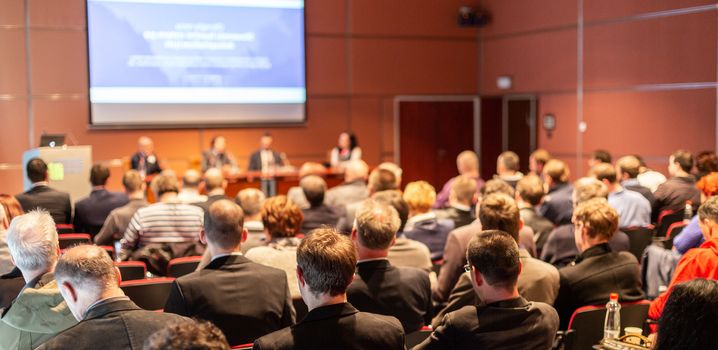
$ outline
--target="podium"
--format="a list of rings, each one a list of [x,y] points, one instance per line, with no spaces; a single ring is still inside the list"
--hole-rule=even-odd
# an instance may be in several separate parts
[[[51,187],[61,191],[68,192],[72,203],[86,196],[90,193],[91,187],[89,180],[90,170],[92,166],[92,146],[61,146],[59,147],[41,147],[29,150],[23,153],[23,157],[22,161],[23,167],[24,190],[26,191],[31,187],[31,183],[27,177],[27,168],[26,166],[30,159],[37,157],[43,159],[48,164],[48,180]]]

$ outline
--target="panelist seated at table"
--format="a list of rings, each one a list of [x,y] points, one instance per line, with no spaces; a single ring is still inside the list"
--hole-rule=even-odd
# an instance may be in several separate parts
[[[267,132],[260,138],[260,148],[251,155],[248,167],[248,171],[267,171],[276,167],[281,167],[285,165],[285,160],[282,154],[276,151],[271,148],[273,140],[272,135]]]
[[[201,165],[203,173],[204,172],[211,168],[217,168],[223,170],[237,169],[237,163],[235,158],[226,148],[226,139],[222,136],[216,136],[211,140],[210,149],[203,152],[202,155],[202,160]]]
[[[362,151],[358,144],[356,136],[352,133],[346,132],[342,132],[339,137],[337,146],[330,151],[330,163],[332,168],[342,168],[347,162],[361,160],[362,155]]]
[[[143,176],[146,175],[159,174],[162,170],[159,160],[154,151],[154,144],[151,138],[143,136],[138,139],[138,151],[131,158],[131,168],[140,172]]]

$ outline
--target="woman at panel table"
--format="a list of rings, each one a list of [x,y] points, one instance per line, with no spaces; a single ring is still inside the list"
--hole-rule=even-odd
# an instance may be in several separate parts
[[[202,170],[203,172],[211,168],[217,168],[224,170],[227,168],[237,168],[237,162],[233,155],[226,150],[226,139],[222,136],[215,136],[211,142],[211,148],[202,154]]]
[[[330,155],[330,163],[332,167],[342,167],[346,162],[351,161],[361,160],[362,153],[354,134],[348,132],[344,132],[339,135],[338,145],[331,150]]]

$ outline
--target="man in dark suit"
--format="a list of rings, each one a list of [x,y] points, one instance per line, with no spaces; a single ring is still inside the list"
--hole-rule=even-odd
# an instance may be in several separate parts
[[[117,271],[107,253],[97,246],[81,245],[72,248],[63,254],[56,267],[54,275],[67,306],[79,323],[61,333],[38,348],[43,350],[56,349],[130,349],[142,349],[144,341],[154,332],[162,328],[169,322],[183,320],[190,321],[180,316],[143,310],[127,297],[118,286]]]
[[[248,343],[263,335],[293,324],[295,316],[285,271],[254,263],[241,254],[241,242],[246,238],[247,232],[243,227],[244,218],[241,208],[234,202],[227,200],[221,200],[214,203],[205,214],[204,229],[200,234],[200,238],[212,255],[212,261],[203,269],[181,277],[174,282],[164,311],[211,321],[223,331],[230,344],[237,345]]]
[[[160,165],[159,160],[154,151],[154,146],[153,141],[149,137],[143,136],[138,139],[138,151],[131,158],[131,168],[138,171],[143,176],[161,173],[162,169]]]
[[[407,334],[418,330],[430,322],[432,307],[430,278],[427,272],[417,268],[393,266],[388,259],[389,248],[393,245],[400,222],[398,212],[390,205],[367,199],[362,205],[357,215],[355,228],[352,230],[351,237],[357,249],[358,259],[356,277],[347,290],[347,300],[359,310],[392,316],[400,320]]]
[[[454,228],[458,228],[472,223],[475,220],[473,206],[476,199],[476,180],[464,175],[459,175],[453,180],[449,198],[449,207],[445,209],[436,210],[437,217],[441,219],[451,219],[454,223]]]
[[[640,193],[645,198],[649,201],[652,209],[656,200],[656,199],[652,191],[648,188],[641,185],[640,184],[637,178],[640,172],[641,162],[634,156],[629,155],[619,158],[616,163],[616,174],[621,186],[626,189]]]
[[[302,297],[309,311],[305,318],[298,324],[267,335],[256,340],[253,346],[254,350],[267,349],[350,349],[405,349],[404,334],[401,324],[396,318],[358,311],[347,300],[346,291],[353,278],[356,264],[356,253],[354,245],[349,238],[330,228],[321,228],[315,230],[301,242],[297,250],[297,276]]]
[[[310,175],[301,179],[300,185],[306,198],[311,207],[302,210],[304,217],[301,232],[306,233],[314,229],[325,225],[337,227],[340,220],[344,217],[343,208],[339,207],[331,207],[324,204],[324,197],[327,185],[325,181],[321,177],[314,175]]]
[[[207,201],[193,204],[200,207],[206,212],[211,205],[218,200],[229,199],[225,194],[225,190],[227,186],[227,182],[221,170],[217,168],[211,168],[204,173],[205,189],[207,193]]]
[[[538,214],[537,210],[544,196],[543,184],[540,178],[535,175],[527,175],[517,182],[515,198],[520,211],[520,215],[525,225],[531,228],[534,232],[537,252],[537,256],[540,256],[543,247],[549,235],[553,231],[554,227],[552,222]]]
[[[111,211],[125,205],[129,202],[128,196],[124,193],[110,192],[105,187],[110,174],[109,168],[101,164],[96,164],[91,168],[90,177],[90,182],[92,185],[92,191],[89,196],[75,203],[75,213],[73,221],[74,231],[88,233],[94,237],[101,229],[107,217]]]
[[[275,167],[280,167],[284,165],[284,161],[280,153],[271,149],[273,139],[271,133],[265,133],[260,140],[260,149],[254,152],[250,157],[248,168],[249,171],[267,171]]]
[[[499,348],[532,349],[549,349],[553,342],[559,321],[557,313],[550,305],[539,302],[530,302],[520,296],[517,286],[517,282],[521,267],[518,246],[514,237],[505,232],[496,230],[487,230],[473,238],[469,245],[467,256],[469,263],[465,268],[470,275],[473,288],[483,304],[466,306],[446,315],[430,337],[414,348],[419,350],[430,349],[495,349]]]
[[[40,158],[33,158],[27,164],[26,169],[27,175],[32,184],[29,190],[21,194],[15,196],[25,212],[40,208],[49,212],[56,224],[68,224],[72,223],[72,207],[69,194],[51,188],[48,184],[48,168],[46,163]]]
[[[568,182],[569,178],[570,172],[566,163],[557,159],[552,159],[547,162],[543,169],[543,172],[546,190],[546,195],[542,204],[539,208],[539,214],[549,220],[555,225],[571,224],[571,216],[573,207],[572,194],[573,190]]]
[[[559,269],[560,279],[560,289],[554,305],[560,316],[562,329],[567,327],[572,314],[579,307],[590,305],[604,305],[609,299],[610,293],[618,292],[620,302],[627,302],[640,300],[645,297],[641,287],[640,267],[636,258],[630,252],[613,252],[608,242],[618,227],[618,214],[608,203],[604,198],[595,198],[578,205],[574,213],[576,245],[581,253],[571,265]]]
[[[652,215],[655,220],[664,211],[681,211],[685,209],[686,202],[689,200],[694,208],[699,208],[701,201],[701,191],[697,189],[695,179],[690,173],[694,163],[694,158],[690,152],[683,150],[676,150],[669,158],[669,162],[668,171],[671,177],[664,183],[658,186],[654,194],[656,200],[654,203]]]
[[[2,314],[2,310],[10,305],[13,300],[18,296],[25,284],[22,274],[19,268],[15,267],[12,271],[4,275],[0,276],[0,314]]]

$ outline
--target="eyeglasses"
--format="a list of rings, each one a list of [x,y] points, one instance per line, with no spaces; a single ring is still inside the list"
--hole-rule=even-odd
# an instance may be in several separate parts
[[[464,265],[463,268],[465,271],[466,272],[470,272],[471,270],[471,265],[467,263],[467,264]]]

